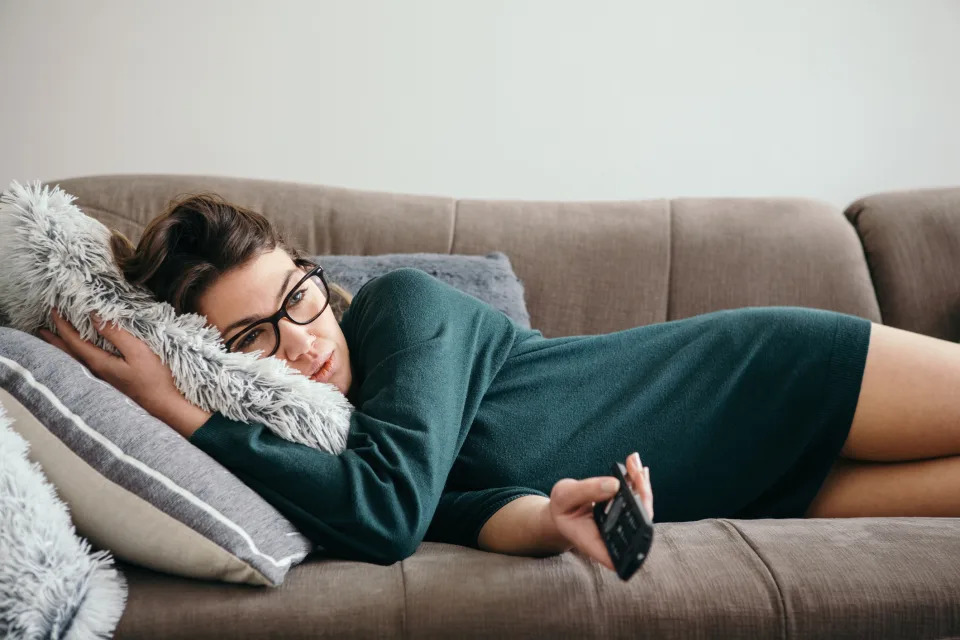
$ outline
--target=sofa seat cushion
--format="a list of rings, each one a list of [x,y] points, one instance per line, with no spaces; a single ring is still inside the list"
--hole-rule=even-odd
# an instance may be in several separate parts
[[[628,583],[574,551],[545,558],[512,556],[426,541],[412,557],[388,567],[312,556],[291,570],[283,586],[270,590],[179,578],[121,564],[130,584],[129,606],[118,627],[116,638],[260,637],[416,638],[467,637],[631,638],[641,635],[660,638],[721,637],[943,637],[954,625],[960,585],[960,518],[743,519],[711,519],[679,523],[658,523],[654,552]]]

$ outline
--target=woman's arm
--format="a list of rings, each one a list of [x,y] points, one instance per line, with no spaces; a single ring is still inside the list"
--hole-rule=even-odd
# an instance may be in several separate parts
[[[478,536],[479,548],[502,553],[535,556],[550,555],[576,549],[614,571],[614,566],[593,517],[594,504],[606,501],[615,495],[619,487],[617,478],[602,476],[577,480],[566,478],[555,483],[549,498],[537,495],[526,495],[512,500],[491,516],[483,526]],[[653,496],[648,467],[643,466],[638,454],[634,452],[626,461],[627,480],[638,495],[649,517],[653,519]]]
[[[543,556],[563,553],[574,546],[557,529],[550,513],[550,498],[536,495],[526,495],[512,500],[490,517],[482,528],[478,537],[480,549],[512,555]]]

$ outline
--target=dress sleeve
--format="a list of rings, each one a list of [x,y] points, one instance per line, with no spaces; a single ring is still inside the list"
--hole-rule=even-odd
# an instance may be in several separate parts
[[[514,499],[527,495],[549,496],[538,490],[522,487],[504,487],[490,489],[466,491],[448,491],[442,494],[432,522],[425,536],[425,540],[450,543],[480,549],[478,542],[479,533],[489,518]]]
[[[216,412],[189,440],[237,475],[297,525],[304,534],[333,556],[388,565],[411,555],[424,538],[440,499],[449,473],[489,384],[510,353],[517,328],[501,311],[421,271],[404,267],[369,281],[357,292],[341,323],[350,353],[354,385],[359,385],[345,451],[337,455],[280,438],[262,425],[233,421]]]

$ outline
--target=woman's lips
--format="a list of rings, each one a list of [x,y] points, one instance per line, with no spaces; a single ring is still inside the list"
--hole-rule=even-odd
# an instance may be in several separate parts
[[[320,382],[328,382],[336,370],[336,365],[337,365],[335,352],[333,352],[325,364],[314,374],[309,377],[313,380]]]

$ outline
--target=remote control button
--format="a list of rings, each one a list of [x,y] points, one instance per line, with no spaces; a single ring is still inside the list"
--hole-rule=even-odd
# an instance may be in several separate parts
[[[605,523],[605,532],[608,532],[616,525],[618,517],[622,512],[622,501],[615,498],[615,502],[611,511],[607,516],[607,519]]]

